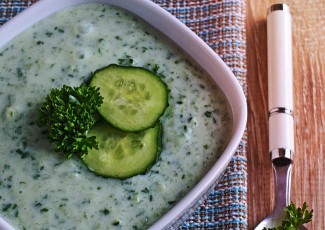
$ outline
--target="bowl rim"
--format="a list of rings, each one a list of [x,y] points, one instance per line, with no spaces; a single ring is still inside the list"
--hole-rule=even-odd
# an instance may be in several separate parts
[[[149,0],[68,0],[40,0],[4,24],[0,28],[0,48],[22,32],[44,18],[62,9],[80,4],[91,3],[102,3],[116,6],[126,10],[141,18],[159,31],[164,34],[181,48],[205,70],[218,85],[225,95],[231,107],[233,123],[232,134],[227,146],[219,158],[211,168],[193,188],[180,201],[148,229],[164,229],[178,223],[181,220],[185,220],[182,217],[222,175],[235,152],[241,140],[246,128],[247,114],[247,110],[246,97],[240,84],[230,69],[215,52],[206,43],[184,24],[174,16],[161,7],[157,4]],[[0,229],[12,229],[0,216]]]

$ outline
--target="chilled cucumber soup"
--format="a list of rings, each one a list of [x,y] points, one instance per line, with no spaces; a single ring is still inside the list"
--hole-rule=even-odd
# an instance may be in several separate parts
[[[117,8],[100,4],[85,4],[63,10],[41,21],[21,34],[5,46],[0,49],[0,129],[0,215],[17,229],[142,229],[146,229],[164,214],[192,188],[218,158],[227,143],[232,128],[230,110],[224,95],[206,75],[181,51],[160,34],[139,19]],[[53,87],[60,87],[64,84],[78,86],[81,82],[89,80],[93,71],[113,63],[123,65],[141,66],[157,72],[167,84],[170,91],[169,98],[169,106],[161,120],[163,127],[163,149],[157,162],[147,174],[135,176],[125,180],[100,177],[89,171],[78,158],[66,159],[60,154],[53,151],[54,146],[49,143],[43,130],[36,125],[39,106]]]

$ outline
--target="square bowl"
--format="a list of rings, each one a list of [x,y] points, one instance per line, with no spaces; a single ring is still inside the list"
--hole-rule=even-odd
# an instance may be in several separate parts
[[[239,83],[231,71],[215,52],[200,38],[180,21],[156,4],[148,0],[136,0],[132,1],[126,0],[72,0],[68,1],[62,0],[43,0],[34,4],[26,10],[3,25],[0,29],[0,48],[6,44],[22,32],[39,21],[60,10],[69,7],[87,3],[100,3],[113,5],[128,11],[144,20],[171,40],[184,51],[213,79],[223,92],[228,101],[231,109],[232,121],[232,132],[228,143],[224,151],[208,172],[202,178],[178,203],[149,228],[151,229],[166,229],[176,225],[180,224],[183,219],[184,214],[197,203],[197,202],[211,187],[222,175],[226,167],[230,161],[241,139],[245,129],[247,116],[246,99],[241,87]],[[0,229],[11,229],[13,228],[0,217]]]

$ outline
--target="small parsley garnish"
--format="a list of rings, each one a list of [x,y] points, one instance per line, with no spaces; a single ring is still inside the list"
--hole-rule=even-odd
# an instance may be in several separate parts
[[[311,221],[313,216],[313,210],[309,211],[307,210],[308,206],[306,202],[304,202],[302,208],[297,208],[295,204],[292,201],[291,204],[284,209],[285,215],[285,217],[283,221],[281,226],[274,228],[265,228],[262,230],[298,230],[300,225],[302,225]]]
[[[39,126],[46,126],[49,140],[56,144],[55,151],[64,153],[69,158],[75,155],[83,156],[88,153],[88,149],[94,148],[98,149],[98,143],[95,136],[90,137],[87,135],[89,131],[94,125],[96,120],[94,115],[98,108],[103,102],[103,98],[99,92],[99,88],[92,87],[82,84],[78,87],[72,87],[64,85],[61,89],[52,89],[42,105],[40,109],[38,120]]]

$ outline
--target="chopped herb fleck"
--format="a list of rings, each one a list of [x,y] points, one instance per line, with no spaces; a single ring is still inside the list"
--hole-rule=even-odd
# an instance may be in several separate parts
[[[8,204],[3,204],[2,207],[2,211],[5,212],[9,210],[11,208],[12,204],[10,203]]]
[[[17,74],[18,78],[23,78],[24,76],[23,72],[21,68],[17,68]]]
[[[205,86],[201,84],[199,84],[199,86],[201,89],[205,89]]]
[[[168,204],[172,205],[176,203],[176,201],[168,201]]]
[[[24,151],[19,148],[17,150],[16,148],[16,153],[18,153],[21,157],[21,159],[24,159],[30,157],[33,161],[35,158],[33,156],[32,157],[28,151]]]
[[[48,37],[50,37],[54,34],[53,33],[48,31],[44,34]]]
[[[34,205],[36,207],[41,207],[43,205],[39,202]]]
[[[99,211],[105,215],[108,215],[110,213],[109,209],[105,208],[105,209]]]
[[[124,57],[118,59],[118,64],[120,65],[124,65],[126,66],[134,64],[132,63],[134,62],[132,57],[126,54],[125,53]]]
[[[36,173],[33,177],[34,179],[38,179],[41,175],[37,173],[37,175]]]
[[[5,170],[10,169],[10,165],[6,164],[5,163],[4,168]]]
[[[212,112],[211,111],[207,111],[203,114],[207,117],[210,118],[212,114]]]
[[[155,64],[152,71],[157,74],[160,67],[158,64]]]
[[[40,210],[42,213],[47,212],[50,210],[48,208],[43,208]]]
[[[120,36],[115,36],[115,39],[118,40],[122,40]]]
[[[112,225],[117,226],[121,223],[118,221],[114,221],[112,224]]]
[[[141,192],[145,193],[149,193],[150,192],[148,188],[144,188],[146,189],[141,190]]]

